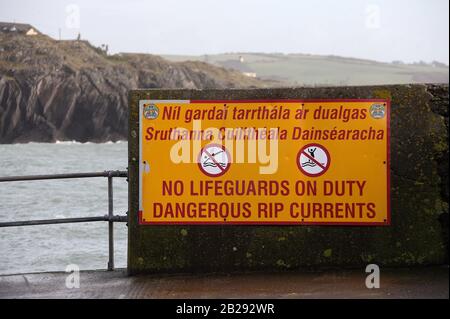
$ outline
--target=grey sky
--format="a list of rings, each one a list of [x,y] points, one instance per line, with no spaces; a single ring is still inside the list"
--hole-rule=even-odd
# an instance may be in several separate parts
[[[449,0],[322,0],[318,1],[286,0],[194,0],[185,1],[165,0],[97,0],[53,0],[0,0],[0,21],[29,22],[46,34],[58,39],[58,29],[61,28],[62,38],[75,38],[78,33],[96,45],[107,43],[111,52],[139,52],[159,54],[206,54],[229,52],[272,52],[295,53],[330,54],[371,59],[382,61],[402,60],[408,62],[423,60],[428,62],[435,60],[449,64]]]

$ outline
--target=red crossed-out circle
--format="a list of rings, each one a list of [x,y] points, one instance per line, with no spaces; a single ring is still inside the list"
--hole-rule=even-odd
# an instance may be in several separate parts
[[[231,165],[231,158],[229,153],[223,145],[217,144],[208,144],[200,151],[197,162],[201,172],[210,177],[218,177],[224,175],[229,169]],[[214,147],[219,148],[220,148],[224,151],[228,160],[227,166],[223,167],[217,162],[212,154],[213,153],[207,150]],[[202,165],[202,155],[204,155],[208,156],[211,161],[215,163],[220,170],[220,172],[216,174],[208,173]]]
[[[317,143],[311,143],[302,147],[298,153],[296,158],[296,162],[297,166],[302,173],[307,176],[312,177],[317,177],[322,175],[327,171],[330,166],[331,160],[330,154],[327,149],[323,146]],[[320,172],[316,173],[311,173],[305,170],[305,168],[301,166],[300,159],[302,155],[306,156],[308,159],[317,165],[322,169]],[[321,149],[325,154],[327,158],[327,161],[325,165],[319,162],[314,158],[309,155],[306,150],[311,147],[315,147]]]

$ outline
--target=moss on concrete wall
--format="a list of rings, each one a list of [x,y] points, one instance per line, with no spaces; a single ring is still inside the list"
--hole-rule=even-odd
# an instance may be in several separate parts
[[[386,266],[401,266],[442,264],[448,261],[448,85],[399,85],[390,86],[230,90],[137,90],[130,93],[130,109],[129,170],[130,178],[129,199],[129,248],[128,267],[131,274],[142,272],[185,272],[263,270],[292,269],[306,267],[355,267],[373,263]],[[286,226],[141,226],[137,225],[138,197],[138,138],[137,134],[138,104],[139,99],[289,99],[390,98],[392,103],[391,118],[391,201],[392,223],[390,227]]]

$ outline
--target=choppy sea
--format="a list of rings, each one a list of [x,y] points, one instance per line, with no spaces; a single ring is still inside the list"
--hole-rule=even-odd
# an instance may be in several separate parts
[[[92,222],[85,223],[0,228],[0,274],[6,274],[51,271],[64,271],[69,264],[76,264],[82,269],[105,269],[108,261],[108,222]],[[71,217],[102,216],[108,213],[107,178],[99,177],[97,178],[17,182],[8,182],[0,183],[0,222]],[[97,144],[93,143],[58,142],[54,144],[46,143],[36,143],[5,145],[0,145],[0,176],[89,172],[109,170],[125,170],[127,166],[127,142]],[[115,223],[115,267],[126,267],[127,230],[125,223]],[[114,178],[114,214],[125,214],[127,210],[127,183],[125,178]]]

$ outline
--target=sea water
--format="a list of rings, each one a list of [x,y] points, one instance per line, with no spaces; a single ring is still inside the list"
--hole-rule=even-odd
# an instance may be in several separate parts
[[[0,274],[6,274],[51,271],[64,271],[69,264],[76,264],[82,269],[106,269],[108,258],[108,222],[91,222],[84,223],[31,226],[0,228]],[[108,202],[107,177],[75,179],[11,182],[0,183],[0,222],[75,217],[100,216],[108,214]],[[127,170],[127,142],[97,144],[93,143],[60,142],[58,143],[36,143],[5,145],[0,145],[0,176],[68,173],[91,172],[110,170]],[[115,267],[126,267],[127,227],[125,223],[114,223]],[[114,215],[125,215],[127,208],[127,183],[125,178],[113,178]]]

